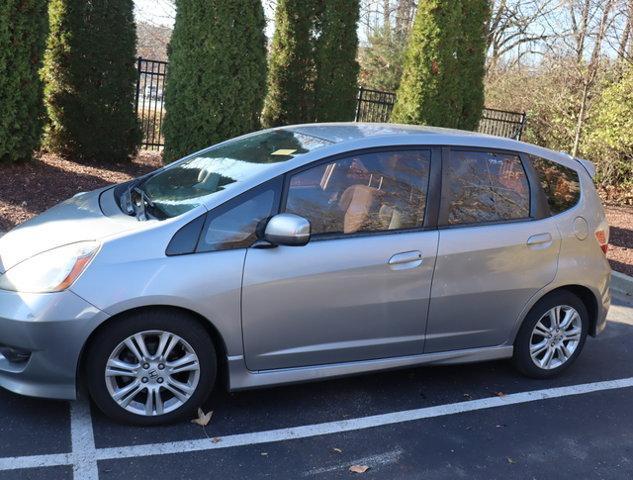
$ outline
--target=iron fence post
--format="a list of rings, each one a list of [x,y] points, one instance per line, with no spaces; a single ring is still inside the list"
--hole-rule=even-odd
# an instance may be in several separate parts
[[[361,104],[362,104],[363,94],[364,89],[361,85],[358,90],[357,97],[357,102],[354,121],[357,122],[359,121]]]
[[[140,94],[141,78],[142,62],[142,58],[139,56],[137,60],[137,83],[136,87],[135,108],[135,112],[138,117],[139,111],[139,100]]]

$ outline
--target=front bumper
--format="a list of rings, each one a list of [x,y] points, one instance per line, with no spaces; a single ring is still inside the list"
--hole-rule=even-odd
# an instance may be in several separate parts
[[[30,353],[28,360],[20,362],[12,362],[6,357],[0,354],[0,386],[15,393],[32,396],[62,399],[75,399],[78,365],[83,346],[93,330],[109,316],[70,291],[48,294],[29,294],[4,291],[0,290],[0,345]]]

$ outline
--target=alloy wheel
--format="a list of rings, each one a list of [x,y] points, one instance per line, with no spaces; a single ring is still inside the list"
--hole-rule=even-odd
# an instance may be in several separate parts
[[[132,413],[143,416],[159,416],[176,410],[188,401],[195,392],[200,379],[200,360],[191,345],[178,335],[163,330],[151,330],[134,334],[118,344],[109,357],[105,369],[105,380],[108,391],[113,400],[122,408]]]
[[[530,338],[530,353],[532,360],[537,367],[547,370],[551,370],[563,365],[572,357],[580,342],[582,331],[582,322],[579,314],[572,306],[560,305],[552,308],[545,313],[535,325]]]

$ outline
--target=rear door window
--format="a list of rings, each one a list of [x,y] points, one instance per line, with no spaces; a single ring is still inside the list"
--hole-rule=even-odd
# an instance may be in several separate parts
[[[572,169],[559,164],[530,154],[530,160],[538,176],[541,185],[545,193],[549,207],[550,213],[554,215],[561,213],[573,207],[578,203],[580,196],[580,187],[578,173]]]
[[[530,191],[527,177],[520,158],[517,154],[472,150],[452,150],[444,169],[443,192],[443,223],[450,225],[464,225],[484,223],[492,223],[530,218]]]

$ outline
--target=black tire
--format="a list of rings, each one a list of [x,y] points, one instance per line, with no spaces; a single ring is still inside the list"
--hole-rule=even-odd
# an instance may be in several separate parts
[[[195,418],[197,410],[208,397],[215,383],[217,372],[217,357],[213,342],[202,325],[192,317],[184,313],[165,309],[152,309],[126,315],[105,326],[95,337],[88,348],[85,365],[84,376],[92,400],[106,415],[117,421],[145,426],[165,424],[187,419]],[[130,412],[118,404],[111,396],[106,384],[105,369],[107,361],[119,344],[132,335],[150,330],[159,330],[178,335],[191,346],[198,358],[200,367],[200,373],[197,386],[190,398],[175,410],[161,415],[146,416]]]
[[[514,365],[520,372],[529,377],[541,379],[554,377],[571,366],[581,352],[586,340],[589,323],[589,317],[586,307],[580,298],[568,291],[559,291],[548,295],[535,304],[526,317],[515,339],[513,361]],[[550,310],[557,306],[570,306],[578,312],[581,320],[581,334],[579,342],[575,350],[568,360],[555,368],[547,369],[538,366],[532,359],[530,352],[530,344],[534,328],[541,318]]]

